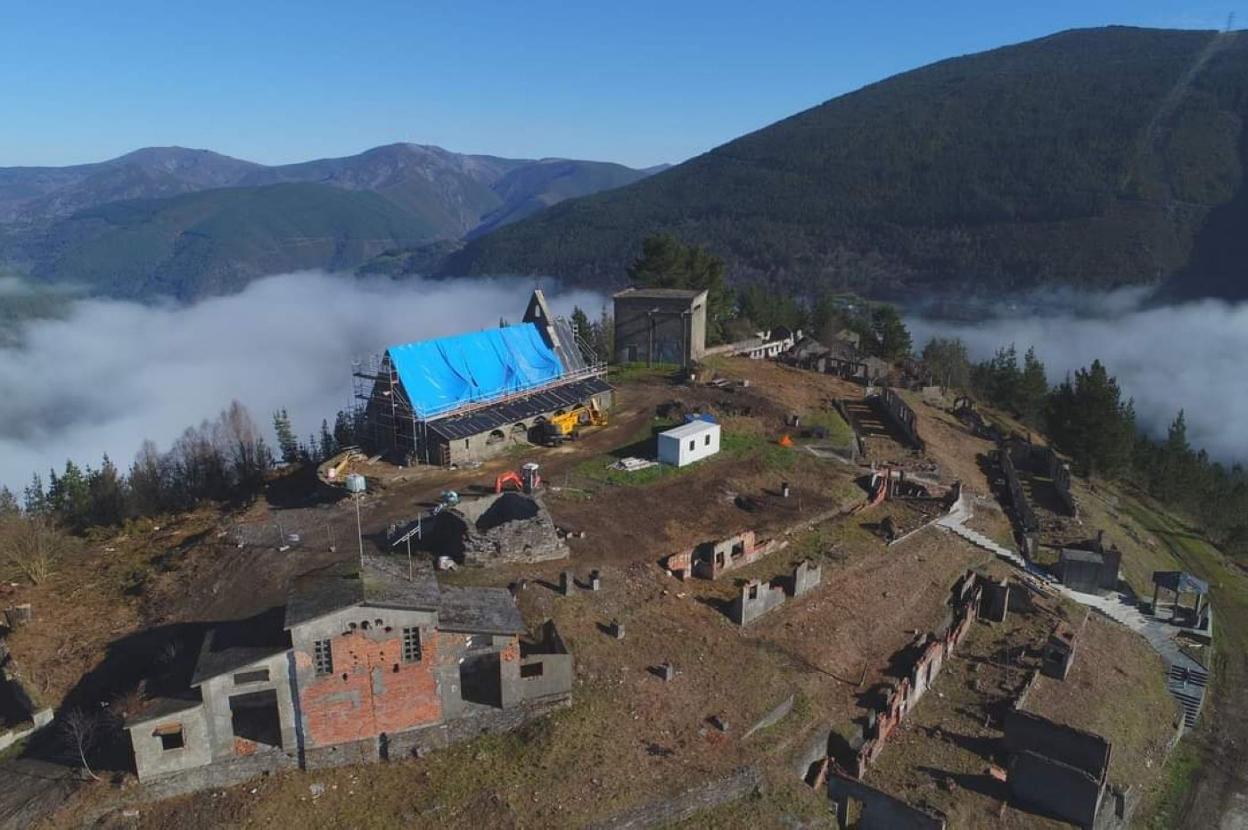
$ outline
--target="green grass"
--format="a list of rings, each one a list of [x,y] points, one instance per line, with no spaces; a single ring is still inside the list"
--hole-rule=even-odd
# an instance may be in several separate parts
[[[1163,830],[1177,826],[1180,811],[1201,761],[1199,751],[1189,742],[1183,741],[1173,750],[1166,762],[1166,776],[1164,780],[1162,793],[1146,820],[1148,827],[1154,830]]]
[[[1215,633],[1211,668],[1212,684],[1196,735],[1185,739],[1167,760],[1167,777],[1164,791],[1146,820],[1149,827],[1170,827],[1182,822],[1184,809],[1190,804],[1191,789],[1198,777],[1200,767],[1220,767],[1228,761],[1217,754],[1212,741],[1203,741],[1215,727],[1217,710],[1237,704],[1237,693],[1248,680],[1242,655],[1248,647],[1248,581],[1239,568],[1181,520],[1140,499],[1124,497],[1121,501],[1122,510],[1165,544],[1181,568],[1209,582],[1215,615]]]
[[[798,449],[782,447],[770,439],[753,435],[724,433],[721,438],[721,453],[683,468],[659,464],[634,472],[613,469],[609,466],[621,457],[620,453],[595,456],[579,463],[572,471],[576,477],[612,486],[648,486],[664,480],[688,474],[709,464],[716,464],[728,459],[735,460],[759,458],[768,469],[779,471],[791,470],[804,456]],[[625,446],[636,446],[651,441],[654,425],[664,429],[675,423],[658,420],[646,426]],[[636,455],[653,458],[656,450],[651,442],[647,450],[641,450]]]
[[[680,367],[674,364],[658,364],[650,367],[643,363],[619,363],[608,366],[608,381],[615,384],[652,380],[669,380]]]
[[[853,438],[853,433],[851,428],[835,410],[827,409],[823,409],[805,413],[802,417],[802,424],[804,429],[816,427],[822,427],[827,433],[826,439],[807,439],[821,443],[828,443],[838,447],[843,447],[849,445]]]
[[[0,763],[16,759],[21,756],[26,746],[26,739],[20,739],[6,749],[0,751]]]

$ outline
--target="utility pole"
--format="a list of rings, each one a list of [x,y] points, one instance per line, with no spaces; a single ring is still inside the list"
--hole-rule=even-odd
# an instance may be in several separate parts
[[[361,570],[361,574],[364,566],[364,555],[362,541],[362,529],[360,513],[360,498],[358,494],[354,497],[357,519],[357,535],[359,546],[359,555]]]

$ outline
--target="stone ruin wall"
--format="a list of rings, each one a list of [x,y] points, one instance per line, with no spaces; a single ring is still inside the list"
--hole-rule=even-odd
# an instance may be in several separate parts
[[[895,390],[889,387],[884,387],[878,397],[886,413],[907,439],[914,447],[920,450],[924,449],[925,445],[919,434],[917,423],[917,416],[913,410]]]
[[[870,714],[863,744],[856,755],[854,775],[860,779],[882,750],[888,738],[920,699],[938,675],[945,661],[965,638],[979,608],[983,587],[977,574],[968,573],[954,585],[950,621],[943,632],[933,632],[925,635],[923,647],[910,672],[889,694],[882,707]]]

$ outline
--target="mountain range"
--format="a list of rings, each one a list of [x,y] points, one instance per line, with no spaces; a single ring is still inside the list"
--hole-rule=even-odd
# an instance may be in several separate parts
[[[925,66],[828,101],[629,186],[569,201],[470,241],[437,264],[438,274],[549,274],[604,287],[619,285],[644,236],[665,230],[724,256],[736,281],[761,280],[807,296],[822,290],[853,290],[878,296],[989,294],[1061,283],[1090,288],[1161,282],[1172,295],[1248,297],[1248,131],[1248,37],[1242,32],[1180,31],[1113,27],[1073,31]]]
[[[105,162],[65,167],[0,167],[0,261],[39,280],[79,283],[106,295],[143,298],[162,294],[188,299],[235,290],[257,275],[307,268],[352,269],[384,252],[469,236],[506,225],[560,201],[637,181],[649,173],[610,163],[559,159],[529,160],[458,154],[431,146],[395,143],[348,157],[269,167],[207,151],[175,147],[145,148]]]
[[[1076,30],[920,67],[825,102],[668,169],[637,170],[600,162],[462,155],[431,146],[398,143],[344,158],[268,167],[202,150],[151,147],[107,162],[72,167],[0,169],[0,264],[38,279],[85,284],[98,292],[127,297],[170,295],[188,299],[235,290],[259,275],[312,267],[389,273],[550,275],[606,290],[624,284],[627,266],[648,234],[667,231],[724,257],[732,281],[760,281],[801,296],[848,290],[878,297],[991,295],[1059,284],[1098,289],[1134,284],[1161,285],[1168,296],[1248,298],[1248,39],[1243,33],[1112,27]]]

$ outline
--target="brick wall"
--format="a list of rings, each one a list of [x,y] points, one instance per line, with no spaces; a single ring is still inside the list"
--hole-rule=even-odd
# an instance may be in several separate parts
[[[425,638],[421,661],[412,663],[403,663],[401,630],[395,629],[390,635],[381,636],[356,630],[333,637],[331,641],[333,673],[300,684],[300,707],[303,718],[306,746],[312,747],[357,740],[434,723],[441,719],[442,712],[433,668],[437,655],[437,639]],[[296,660],[311,660],[311,655],[297,654]]]

